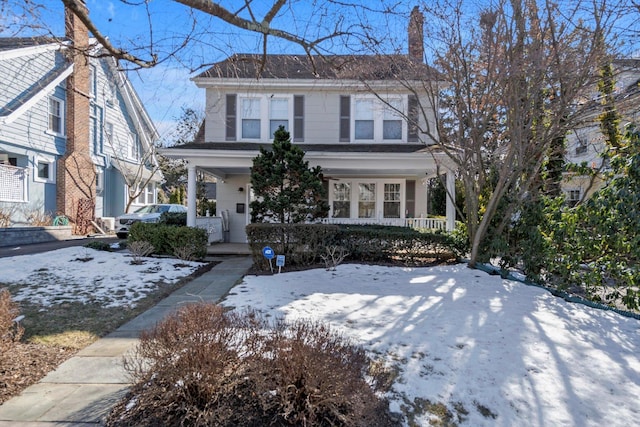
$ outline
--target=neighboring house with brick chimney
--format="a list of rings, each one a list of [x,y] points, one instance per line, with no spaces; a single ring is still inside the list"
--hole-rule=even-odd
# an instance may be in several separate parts
[[[131,183],[133,173],[143,177],[136,182],[150,181],[133,206],[154,203],[156,199],[156,186],[160,178],[149,165],[141,165],[154,160],[145,156],[158,138],[158,134],[125,73],[119,71],[116,62],[110,57],[87,57],[86,53],[98,54],[100,47],[91,44],[86,28],[74,16],[66,15],[66,38],[0,38],[0,210],[11,213],[11,222],[15,225],[29,224],[28,216],[35,214],[63,215],[75,225],[76,235],[93,231],[91,220],[110,228],[112,218],[124,212],[128,199],[127,182]]]
[[[455,215],[453,202],[448,199],[446,219],[427,217],[427,179],[449,171],[450,164],[434,142],[423,137],[418,130],[426,128],[428,119],[433,129],[435,109],[420,112],[418,106],[430,105],[426,93],[414,92],[401,82],[415,79],[413,87],[419,87],[429,69],[424,63],[422,14],[415,8],[409,22],[409,55],[342,55],[310,58],[305,55],[267,55],[263,64],[261,55],[236,54],[216,64],[192,80],[206,92],[205,120],[194,142],[161,150],[167,157],[187,160],[188,178],[188,225],[196,225],[195,201],[196,173],[201,171],[217,177],[217,213],[228,218],[229,242],[246,242],[245,226],[250,222],[249,205],[253,197],[250,181],[250,167],[261,146],[268,147],[278,126],[284,126],[289,132],[293,143],[301,147],[310,166],[322,166],[330,208],[329,223],[372,223],[447,229],[454,229]],[[454,194],[454,173],[447,173],[447,188]]]

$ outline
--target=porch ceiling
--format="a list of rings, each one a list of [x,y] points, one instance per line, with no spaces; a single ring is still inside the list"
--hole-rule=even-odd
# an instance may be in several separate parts
[[[422,178],[434,176],[439,167],[441,173],[445,173],[448,164],[447,159],[440,152],[436,154],[424,150],[417,152],[329,152],[305,151],[305,158],[311,166],[321,166],[326,178],[339,177],[409,177]],[[161,152],[171,158],[183,159],[200,170],[222,179],[236,175],[249,175],[252,159],[259,153],[255,151],[223,150],[206,150],[178,149],[175,148]]]

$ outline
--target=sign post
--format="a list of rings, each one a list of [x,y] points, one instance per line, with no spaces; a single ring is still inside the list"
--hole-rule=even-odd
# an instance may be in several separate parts
[[[269,262],[270,269],[273,274],[273,268],[272,261],[271,261],[274,257],[274,253],[273,249],[268,246],[265,246],[262,251],[263,255]]]
[[[281,271],[281,269],[285,264],[285,255],[277,255],[276,260],[276,265],[278,268],[278,273],[282,272]]]

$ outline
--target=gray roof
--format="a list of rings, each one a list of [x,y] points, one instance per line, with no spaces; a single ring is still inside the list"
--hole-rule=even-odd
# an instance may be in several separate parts
[[[35,46],[48,44],[53,43],[60,43],[64,40],[57,38],[41,36],[36,37],[0,37],[0,51],[4,51],[17,49]]]
[[[269,54],[265,56],[253,54],[235,54],[216,64],[196,77],[199,78],[262,78],[285,79],[348,79],[387,80],[410,79],[423,79],[433,74],[433,70],[425,64],[415,60],[406,55],[340,55],[318,56]]]

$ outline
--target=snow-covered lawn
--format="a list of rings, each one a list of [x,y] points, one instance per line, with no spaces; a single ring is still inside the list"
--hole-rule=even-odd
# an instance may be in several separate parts
[[[419,408],[426,402],[444,404],[453,416],[453,421],[462,426],[628,426],[637,424],[640,417],[640,321],[617,314],[563,301],[538,288],[507,280],[459,265],[428,268],[403,268],[344,264],[334,272],[319,269],[262,276],[247,276],[224,301],[224,305],[257,309],[275,317],[318,319],[326,322],[399,370],[399,376],[390,396],[393,411],[415,412],[418,425],[429,425],[428,418]],[[104,252],[75,246],[43,254],[0,258],[0,283],[20,285],[15,299],[48,304],[66,301],[92,301],[108,306],[130,305],[156,289],[158,281],[172,283],[196,270],[202,264],[167,258],[147,258],[143,265],[133,265],[127,252]]]
[[[406,268],[354,265],[342,265],[334,272],[320,269],[263,276],[247,276],[223,303],[229,306],[258,309],[274,317],[318,319],[328,323],[401,371],[391,395],[392,410],[398,411],[409,403],[444,403],[460,426],[629,426],[638,423],[640,410],[640,321],[617,314],[566,302],[541,289],[487,274],[461,265],[428,268]],[[417,425],[429,425],[428,414],[416,417]],[[408,412],[421,412],[409,405]]]
[[[133,265],[131,255],[127,252],[108,252],[77,246],[38,254],[0,258],[0,285],[5,284],[19,289],[12,292],[13,299],[47,306],[53,304],[73,301],[99,303],[104,307],[135,306],[137,302],[158,289],[160,283],[172,284],[194,272],[202,263],[184,261],[172,258],[145,258],[141,265]]]

